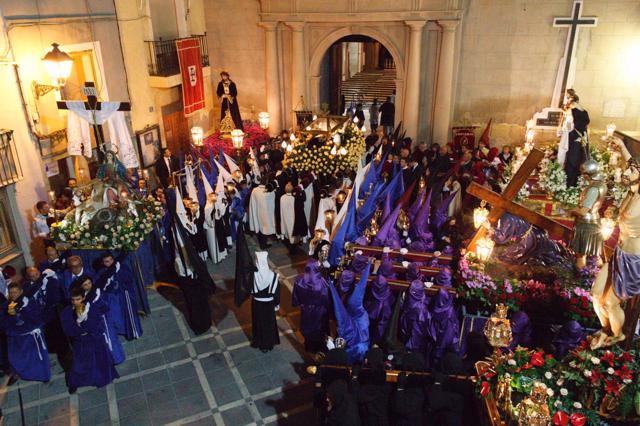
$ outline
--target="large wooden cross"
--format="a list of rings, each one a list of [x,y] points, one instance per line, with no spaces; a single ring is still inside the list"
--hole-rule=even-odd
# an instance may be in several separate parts
[[[565,241],[570,241],[572,234],[572,230],[563,224],[525,207],[513,201],[515,197],[544,156],[543,152],[535,148],[533,148],[528,156],[512,178],[501,195],[476,183],[472,182],[467,189],[467,193],[490,204],[491,208],[488,219],[491,224],[495,225],[502,215],[506,212],[510,213],[523,219],[529,223],[537,226],[545,230],[553,236],[562,238]],[[468,250],[475,250],[476,242],[485,235],[486,231],[485,227],[480,227],[468,245]]]
[[[85,109],[89,111],[99,111],[102,107],[102,103],[98,101],[96,88],[94,82],[85,82],[82,92],[87,96],[87,100],[85,103]],[[101,143],[104,143],[104,135],[103,126],[100,124],[91,123],[96,141],[99,148]],[[121,102],[117,111],[131,111],[131,106],[129,102]],[[58,109],[63,110],[69,110],[66,101],[58,101],[57,104]],[[98,155],[99,159],[102,159],[101,149],[98,149]]]
[[[583,0],[575,0],[572,9],[572,15],[569,17],[555,17],[553,23],[553,27],[568,27],[569,29],[566,42],[564,56],[564,65],[562,70],[561,81],[559,92],[554,94],[558,99],[555,106],[562,108],[564,94],[569,84],[573,84],[572,77],[575,73],[574,66],[575,68],[575,53],[578,40],[579,27],[593,27],[597,26],[598,17],[582,17]]]

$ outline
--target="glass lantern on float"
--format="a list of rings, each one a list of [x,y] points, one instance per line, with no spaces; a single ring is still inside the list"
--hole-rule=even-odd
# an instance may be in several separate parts
[[[532,129],[528,129],[526,133],[526,141],[524,146],[525,148],[525,152],[528,153],[533,149],[534,145],[533,141],[534,141],[535,134],[535,130]]]
[[[258,115],[258,121],[261,128],[265,130],[269,128],[270,114],[267,112],[260,112]]]
[[[476,246],[476,256],[482,263],[486,263],[490,258],[495,244],[493,240],[489,237],[482,237],[477,241]]]
[[[549,408],[547,402],[547,388],[545,384],[540,382],[535,382],[532,387],[532,389],[529,397],[521,401],[516,407],[517,417],[517,422],[518,426],[548,426],[551,422],[551,417]]]
[[[490,345],[495,348],[507,347],[510,345],[512,338],[512,331],[509,319],[507,317],[508,306],[499,303],[496,307],[496,311],[489,319],[485,325],[484,329],[484,333]]]
[[[60,50],[58,43],[52,43],[52,50],[45,54],[45,55],[42,59],[44,65],[53,82],[53,86],[60,88],[64,86],[71,73],[73,62],[72,58],[66,53]]]
[[[191,138],[194,146],[200,149],[203,145],[203,130],[201,127],[195,126],[191,128]]]
[[[609,138],[613,137],[615,133],[616,129],[616,125],[613,123],[611,123],[606,126],[606,136]]]
[[[482,200],[479,207],[475,208],[473,214],[474,228],[478,229],[488,220],[489,211],[486,207],[486,201]]]
[[[241,130],[239,129],[235,129],[231,131],[231,137],[233,146],[236,152],[237,157],[240,158],[240,154],[243,146],[244,134],[245,133]]]
[[[325,218],[325,227],[329,230],[333,229],[332,228],[333,223],[335,215],[335,211],[333,210],[326,210],[324,214]]]

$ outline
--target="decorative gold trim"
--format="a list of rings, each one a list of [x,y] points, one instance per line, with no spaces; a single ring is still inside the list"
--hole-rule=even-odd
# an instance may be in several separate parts
[[[35,99],[37,100],[41,97],[47,94],[52,91],[57,89],[57,87],[56,86],[40,84],[35,81],[32,81],[32,87]]]

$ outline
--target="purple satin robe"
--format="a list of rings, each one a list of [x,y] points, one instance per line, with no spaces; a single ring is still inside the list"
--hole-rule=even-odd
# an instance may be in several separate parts
[[[348,293],[351,289],[355,280],[355,275],[356,275],[353,271],[349,270],[345,270],[340,274],[339,285],[339,291],[342,296]]]
[[[370,340],[374,343],[382,343],[384,338],[384,334],[388,323],[392,315],[394,299],[394,295],[390,289],[384,276],[379,274],[371,284],[370,288],[365,297],[364,305],[370,320]]]
[[[424,281],[423,276],[419,269],[421,267],[421,263],[419,262],[411,262],[408,266],[406,272],[406,280],[409,281],[415,281],[417,280],[422,282]]]
[[[584,337],[584,329],[576,320],[570,320],[562,326],[556,335],[553,341],[556,350],[555,353],[556,358],[560,360],[560,359],[564,358],[567,353],[577,347]]]
[[[512,336],[513,337],[509,349],[514,350],[518,345],[529,348],[532,342],[531,337],[532,329],[529,317],[524,311],[519,311],[514,313],[511,320]]]
[[[393,264],[388,253],[384,253],[381,258],[381,262],[380,266],[378,270],[378,274],[383,275],[387,279],[396,279],[397,275],[395,273],[393,268]]]
[[[360,274],[368,264],[368,257],[362,254],[355,254],[353,257],[350,269],[357,274]]]
[[[417,352],[424,354],[430,345],[428,331],[428,326],[430,319],[430,314],[427,307],[423,281],[416,280],[411,283],[409,290],[405,292],[405,297],[400,318],[400,337],[407,349],[412,352]]]
[[[435,278],[435,284],[442,286],[449,287],[451,287],[452,283],[452,273],[450,268],[449,267],[445,267],[439,272]]]
[[[313,352],[318,351],[324,348],[324,340],[328,330],[328,315],[330,303],[328,287],[319,270],[319,266],[317,260],[310,260],[306,265],[304,274],[298,276],[295,280],[292,295],[292,306],[299,306],[301,314],[300,323],[300,330],[305,340],[305,346],[307,350]]]
[[[440,289],[438,293],[432,301],[432,305],[430,309],[431,313],[430,332],[431,336],[435,341],[430,359],[432,366],[437,365],[446,351],[457,352],[458,344],[458,337],[460,330],[460,325],[454,309],[453,300],[453,296],[444,289]]]

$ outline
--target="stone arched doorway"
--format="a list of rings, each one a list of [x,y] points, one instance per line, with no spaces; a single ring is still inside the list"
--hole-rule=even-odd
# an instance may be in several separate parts
[[[339,28],[329,33],[310,48],[309,75],[309,103],[312,109],[316,110],[320,110],[322,101],[321,90],[321,85],[323,77],[323,60],[333,45],[340,40],[345,40],[355,36],[362,36],[380,43],[393,59],[395,67],[395,79],[394,79],[396,95],[396,118],[401,117],[402,113],[403,84],[405,71],[404,56],[399,47],[388,37],[384,34],[372,28],[361,26],[351,26]]]

